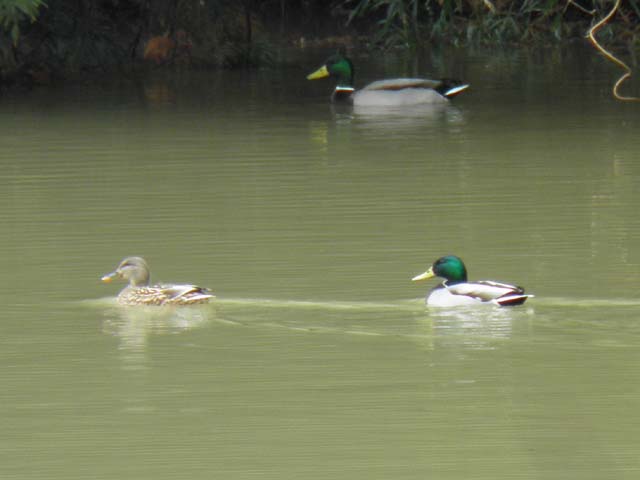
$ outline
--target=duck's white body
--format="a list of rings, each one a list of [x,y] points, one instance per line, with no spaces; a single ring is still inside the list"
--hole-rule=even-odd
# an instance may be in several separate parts
[[[491,281],[483,281],[460,283],[448,286],[446,280],[430,292],[426,299],[427,306],[440,307],[467,306],[486,304],[502,306],[513,305],[518,305],[524,302],[528,298],[534,296],[522,293],[521,289],[515,286]]]
[[[430,105],[444,104],[449,103],[448,99],[434,90],[422,88],[404,88],[401,90],[372,90],[365,88],[354,93],[352,99],[354,106],[396,106],[419,105],[432,104]]]

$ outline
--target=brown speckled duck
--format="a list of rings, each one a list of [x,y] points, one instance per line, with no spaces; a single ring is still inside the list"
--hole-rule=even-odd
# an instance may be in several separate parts
[[[188,305],[206,303],[215,295],[209,290],[198,286],[185,284],[177,285],[150,285],[150,272],[146,261],[140,257],[126,257],[118,266],[115,271],[103,276],[101,280],[107,284],[114,279],[122,279],[130,282],[119,294],[117,298],[120,305]]]

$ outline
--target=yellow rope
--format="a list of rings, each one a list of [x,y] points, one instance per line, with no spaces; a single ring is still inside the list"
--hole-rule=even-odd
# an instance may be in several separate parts
[[[623,101],[640,101],[640,98],[621,95],[618,92],[619,86],[632,76],[632,71],[626,63],[616,57],[599,44],[595,37],[596,32],[606,24],[613,16],[617,11],[622,0],[617,0],[611,11],[602,19],[589,29],[587,36],[594,47],[602,53],[607,59],[621,67],[626,71],[618,80],[613,87],[613,94],[616,99]],[[570,0],[571,3],[574,3]]]

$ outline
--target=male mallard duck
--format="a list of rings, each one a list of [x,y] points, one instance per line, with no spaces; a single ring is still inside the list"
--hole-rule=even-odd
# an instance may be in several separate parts
[[[337,78],[338,83],[331,97],[332,101],[338,103],[348,103],[358,106],[395,106],[446,103],[448,99],[467,89],[469,85],[456,80],[448,79],[432,80],[417,78],[400,78],[376,81],[357,91],[353,88],[354,76],[354,69],[351,60],[337,53],[328,59],[323,66],[307,76],[308,80],[324,78],[329,76]]]
[[[149,267],[144,259],[140,257],[127,257],[119,264],[116,270],[102,277],[101,280],[107,284],[115,278],[126,280],[130,283],[118,294],[118,303],[125,305],[185,305],[206,303],[214,296],[210,290],[193,285],[149,285],[150,277]]]
[[[411,281],[417,281],[431,278],[437,276],[445,279],[442,284],[432,289],[426,299],[426,304],[432,306],[460,306],[486,303],[503,306],[511,306],[523,304],[526,299],[533,296],[524,294],[524,289],[520,287],[491,281],[484,281],[468,282],[465,265],[459,257],[451,255],[438,258],[425,273],[415,276]]]

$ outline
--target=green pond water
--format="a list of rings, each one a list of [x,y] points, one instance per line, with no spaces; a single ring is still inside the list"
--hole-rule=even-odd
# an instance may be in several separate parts
[[[333,82],[306,82],[305,75],[323,62],[326,52],[304,52],[296,65],[256,72],[153,72],[139,79],[52,88],[0,97],[0,302],[0,477],[8,479],[432,479],[636,479],[639,474],[640,249],[638,105],[615,102],[609,92],[617,72],[584,45],[571,50],[540,53],[424,55],[409,66],[397,58],[356,58],[359,84],[392,75],[457,76],[473,86],[445,108],[380,111],[332,108],[327,101]],[[426,309],[423,297],[436,281],[414,284],[409,279],[449,252],[464,258],[471,279],[492,279],[521,285],[536,296],[520,308]],[[191,282],[212,288],[218,297],[211,305],[182,309],[120,309],[114,301],[120,285],[104,285],[98,280],[127,255],[144,255],[157,282]]]

